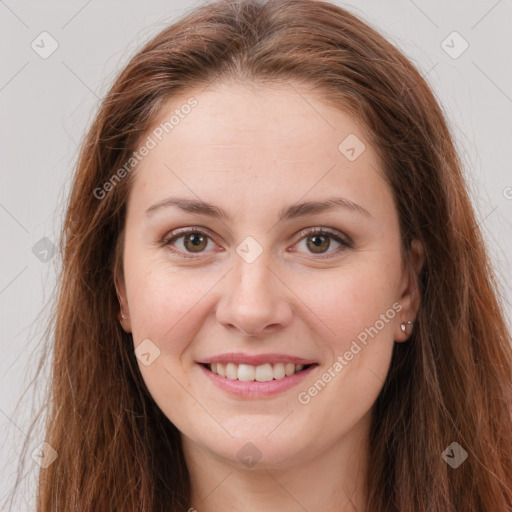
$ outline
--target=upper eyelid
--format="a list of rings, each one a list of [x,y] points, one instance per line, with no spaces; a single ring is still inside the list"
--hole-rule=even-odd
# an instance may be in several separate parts
[[[207,229],[193,226],[185,228],[178,228],[166,234],[163,238],[163,242],[168,242],[173,239],[176,239],[191,233],[198,233],[202,234],[207,235],[210,239],[215,240],[216,237]]]

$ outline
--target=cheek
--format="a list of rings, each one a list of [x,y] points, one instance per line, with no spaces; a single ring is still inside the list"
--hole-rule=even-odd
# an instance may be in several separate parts
[[[370,410],[381,390],[390,365],[394,343],[394,325],[401,306],[395,299],[396,282],[394,270],[385,274],[383,265],[353,268],[349,271],[339,269],[336,276],[328,275],[306,282],[304,288],[304,301],[321,319],[319,330],[323,333],[320,345],[328,354],[323,368],[315,380],[298,390],[297,401],[303,408],[306,415],[311,418],[323,416],[321,435],[336,438],[340,429],[348,430]]]
[[[130,307],[134,340],[138,340],[142,337],[158,340],[158,344],[164,343],[167,338],[172,335],[172,331],[179,326],[181,330],[187,323],[187,316],[198,301],[201,294],[196,280],[191,286],[191,281],[183,279],[178,276],[167,275],[153,272],[146,275],[137,283],[135,283],[134,292],[130,299]]]
[[[156,346],[157,350],[150,344],[152,362],[147,366],[139,358],[137,362],[143,379],[152,397],[163,412],[174,424],[186,430],[192,429],[188,419],[197,415],[194,409],[198,404],[190,397],[189,364],[183,360],[189,359],[187,350],[194,339],[202,323],[201,299],[212,286],[212,279],[207,276],[192,275],[173,270],[159,263],[151,265],[148,260],[144,265],[141,260],[132,266],[132,287],[129,293],[130,314],[132,321],[132,333],[135,349],[148,339]],[[180,409],[171,405],[181,403]]]
[[[176,355],[182,353],[194,337],[204,319],[200,316],[205,314],[203,302],[209,291],[213,289],[219,278],[216,272],[205,272],[174,268],[165,261],[153,261],[149,258],[134,258],[126,263],[130,272],[127,277],[128,300],[130,305],[131,326],[135,345],[148,338],[155,342],[163,354]]]
[[[397,306],[393,307],[396,300],[396,269],[373,261],[368,257],[368,261],[323,272],[318,271],[307,276],[295,277],[301,282],[300,297],[306,307],[310,309],[319,320],[319,328],[331,342],[330,347],[338,351],[347,349],[353,339],[368,328],[377,324],[377,328],[386,338],[392,335]]]

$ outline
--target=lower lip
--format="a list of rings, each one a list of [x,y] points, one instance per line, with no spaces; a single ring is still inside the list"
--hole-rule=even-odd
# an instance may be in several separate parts
[[[313,371],[319,366],[317,364],[313,364],[306,369],[287,377],[281,379],[264,382],[250,381],[240,381],[236,379],[228,379],[212,372],[206,368],[202,364],[198,364],[200,369],[208,379],[220,388],[233,396],[245,398],[261,398],[276,395],[297,386],[301,382]]]

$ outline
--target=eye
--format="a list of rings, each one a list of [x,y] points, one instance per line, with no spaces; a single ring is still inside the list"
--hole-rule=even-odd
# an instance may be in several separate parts
[[[194,228],[194,229],[187,228],[186,230],[177,230],[172,232],[162,241],[163,245],[168,246],[171,251],[182,257],[189,258],[194,258],[195,256],[189,254],[199,254],[203,253],[210,243],[210,249],[212,248],[211,245],[216,246],[211,240],[209,235],[203,231]],[[175,244],[182,247],[175,248]]]
[[[300,245],[304,240],[306,249],[313,254],[328,254],[328,257],[333,253],[338,253],[347,248],[351,248],[352,246],[351,242],[343,237],[338,233],[329,229],[323,228],[309,228],[301,233],[304,236],[297,245]],[[337,249],[327,252],[331,247],[333,239],[339,245]]]
[[[180,230],[176,230],[170,233],[161,243],[180,257],[187,258],[193,258],[201,255],[206,252],[208,248],[213,249],[218,246],[212,240],[208,233],[198,228],[187,228]],[[353,246],[349,238],[346,239],[336,231],[325,228],[309,228],[300,233],[303,237],[296,246],[299,246],[304,240],[306,248],[310,253],[319,255],[326,254],[328,255],[319,257],[329,257],[333,253],[338,253]],[[331,247],[333,239],[339,246],[332,251],[328,251]]]

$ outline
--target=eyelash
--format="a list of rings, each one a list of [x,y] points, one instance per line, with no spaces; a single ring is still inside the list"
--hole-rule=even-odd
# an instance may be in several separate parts
[[[335,231],[325,228],[312,228],[307,228],[299,234],[303,236],[299,240],[299,242],[306,238],[310,237],[314,235],[326,236],[341,244],[341,246],[333,251],[318,255],[316,259],[324,259],[332,257],[330,254],[334,253],[338,254],[342,250],[349,249],[353,247],[352,241],[343,238]],[[201,257],[201,253],[197,253],[197,256],[192,256],[188,253],[173,248],[170,244],[174,241],[189,234],[197,234],[205,236],[211,240],[212,238],[204,231],[202,229],[193,227],[180,230],[176,230],[168,234],[161,242],[162,245],[167,247],[175,254],[183,258],[196,259]]]

